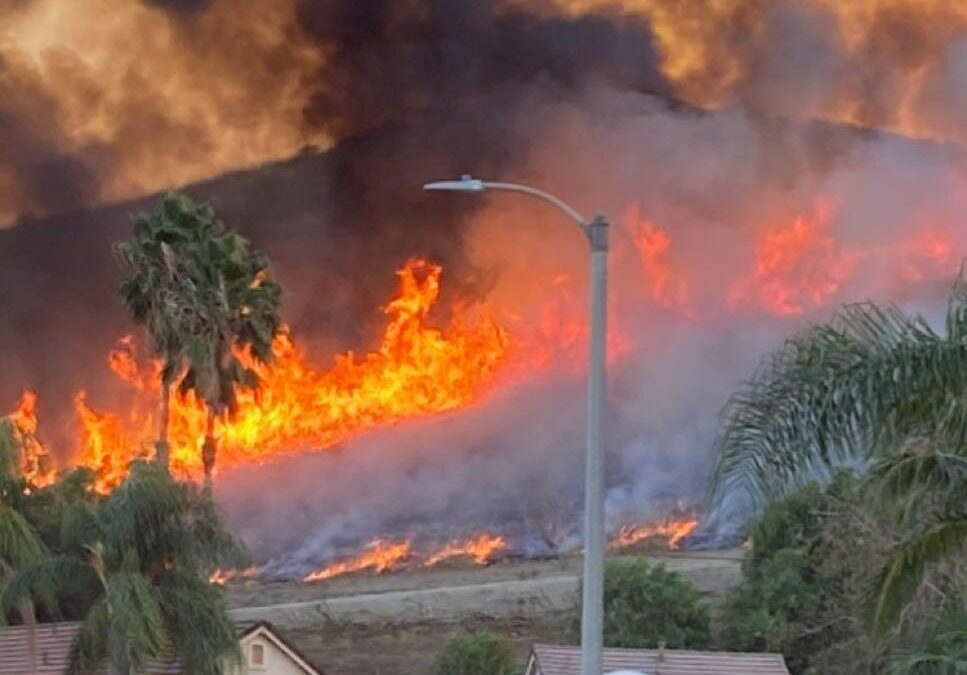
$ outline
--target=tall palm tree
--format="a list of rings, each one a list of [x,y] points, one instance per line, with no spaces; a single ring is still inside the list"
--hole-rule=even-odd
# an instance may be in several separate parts
[[[186,304],[183,282],[187,260],[186,252],[197,237],[197,231],[207,225],[207,220],[198,207],[183,197],[168,194],[152,213],[136,215],[133,220],[133,239],[115,245],[116,254],[127,274],[119,289],[121,298],[133,321],[146,330],[153,354],[161,360],[161,394],[158,437],[155,458],[162,467],[168,469],[170,450],[168,440],[168,431],[171,389],[184,370],[185,350],[184,340]]]
[[[202,453],[206,486],[210,489],[216,451],[215,424],[218,417],[236,412],[236,388],[258,386],[257,374],[247,363],[272,361],[272,344],[281,327],[280,309],[281,287],[270,278],[267,257],[236,232],[225,227],[209,205],[199,205],[182,194],[168,194],[154,213],[135,220],[135,239],[118,247],[119,256],[131,272],[120,291],[135,323],[146,326],[155,354],[162,358],[162,393],[157,457],[162,465],[167,466],[168,451],[167,430],[170,393],[175,384],[183,394],[193,390],[209,411]],[[241,359],[242,352],[252,360]]]
[[[179,326],[184,347],[186,373],[179,386],[182,393],[193,391],[206,406],[208,414],[202,454],[206,490],[210,490],[217,445],[214,431],[217,418],[235,413],[238,405],[236,393],[239,388],[258,388],[259,379],[251,364],[272,362],[273,344],[282,327],[280,315],[281,288],[270,276],[268,259],[262,252],[252,248],[249,241],[217,220],[211,206],[196,207],[184,197],[178,197],[197,209],[198,218],[192,242],[186,253],[186,265],[178,280],[185,310]]]
[[[789,493],[812,479],[827,477],[834,468],[850,464],[864,471],[881,504],[896,507],[902,539],[881,574],[871,604],[872,627],[879,635],[895,625],[930,567],[963,554],[967,540],[967,278],[962,271],[951,293],[944,332],[937,332],[920,316],[908,316],[895,307],[865,303],[845,307],[833,321],[810,328],[764,362],[753,378],[726,403],[710,497],[715,503],[744,493],[756,507],[772,496]]]
[[[239,550],[235,540],[222,529],[210,502],[188,486],[176,484],[158,465],[135,462],[127,479],[103,503],[83,556],[62,555],[48,557],[18,573],[4,593],[5,610],[28,598],[56,608],[58,599],[82,592],[90,598],[82,612],[82,623],[71,649],[69,674],[93,673],[106,664],[111,675],[138,672],[149,659],[178,657],[186,672],[215,675],[222,672],[223,660],[238,654],[234,628],[226,614],[220,590],[206,581],[212,568]]]

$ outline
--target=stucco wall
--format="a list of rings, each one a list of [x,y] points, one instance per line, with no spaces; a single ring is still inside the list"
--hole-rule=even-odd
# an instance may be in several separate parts
[[[259,633],[244,637],[240,642],[243,659],[243,664],[240,671],[237,667],[227,670],[232,675],[305,675],[305,671],[298,666],[287,654],[276,646],[270,639]],[[252,645],[261,645],[264,651],[264,665],[260,666],[251,665]]]

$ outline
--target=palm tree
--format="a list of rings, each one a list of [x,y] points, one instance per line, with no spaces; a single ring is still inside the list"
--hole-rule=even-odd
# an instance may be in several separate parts
[[[247,363],[272,361],[272,344],[282,325],[279,315],[281,287],[270,278],[267,257],[236,232],[224,227],[209,205],[198,205],[182,194],[169,194],[153,214],[135,220],[135,240],[118,247],[119,255],[131,274],[121,287],[122,296],[135,322],[146,327],[155,353],[162,359],[162,396],[157,457],[162,465],[167,466],[168,447],[167,428],[171,388],[177,384],[182,394],[193,390],[209,411],[202,453],[206,486],[210,489],[216,450],[215,424],[218,417],[236,412],[236,388],[258,386],[257,374]]]
[[[223,530],[210,502],[188,486],[178,484],[158,465],[135,462],[126,481],[109,496],[98,511],[92,538],[84,545],[84,556],[61,555],[48,557],[19,572],[4,592],[5,611],[27,598],[56,609],[59,599],[84,592],[89,599],[82,611],[81,626],[72,646],[68,674],[91,673],[106,664],[112,675],[139,672],[149,659],[177,657],[187,672],[204,675],[221,673],[225,658],[236,656],[237,644],[233,626],[227,616],[219,589],[207,582],[208,573],[220,562],[238,563],[239,544]]]
[[[46,554],[46,549],[40,537],[22,513],[20,507],[27,484],[20,474],[20,456],[22,445],[14,424],[9,418],[2,418],[0,422],[0,595],[9,580],[16,571],[39,562]],[[0,611],[0,624],[5,616]]]
[[[184,348],[186,371],[179,387],[182,393],[193,391],[206,406],[208,414],[202,454],[206,490],[210,490],[217,445],[214,431],[217,418],[237,412],[237,388],[257,388],[260,382],[252,363],[270,363],[273,358],[273,344],[282,327],[280,316],[281,287],[270,278],[268,259],[263,253],[252,248],[249,241],[217,220],[211,206],[196,207],[184,197],[177,197],[188,203],[197,214],[192,241],[186,252],[186,264],[178,280],[184,311],[179,327]]]
[[[161,360],[161,394],[158,439],[156,443],[156,461],[167,470],[169,463],[168,431],[171,389],[183,372],[185,359],[184,328],[181,324],[186,319],[182,280],[185,274],[186,250],[196,238],[196,231],[208,224],[199,208],[183,197],[168,195],[153,212],[136,216],[133,220],[134,239],[115,245],[117,257],[128,274],[120,286],[120,295],[134,323],[145,328],[153,354]]]
[[[908,316],[895,307],[868,303],[846,306],[833,321],[810,328],[765,361],[752,379],[726,403],[710,495],[714,504],[744,493],[757,508],[772,496],[786,494],[815,479],[828,477],[836,467],[850,465],[865,471],[879,503],[897,508],[901,540],[881,573],[872,598],[871,626],[878,635],[895,626],[931,566],[948,561],[963,553],[967,539],[967,278],[962,271],[949,300],[945,331],[937,332],[920,316]]]
[[[24,494],[29,485],[22,475],[23,438],[10,418],[2,418],[0,422],[0,598],[4,597],[8,586],[18,571],[40,563],[48,554],[47,549],[40,537],[21,511]],[[30,598],[23,598],[10,607],[16,609],[22,621],[29,626],[35,623],[34,606]],[[35,633],[31,631],[28,638],[31,642],[31,658],[36,659]],[[0,608],[0,625],[5,625],[8,612]]]

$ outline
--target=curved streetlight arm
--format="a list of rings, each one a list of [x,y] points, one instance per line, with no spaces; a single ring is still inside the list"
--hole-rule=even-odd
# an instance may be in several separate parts
[[[589,221],[573,208],[562,200],[540,189],[514,183],[498,182],[483,182],[484,190],[497,190],[517,192],[527,194],[549,203],[556,207],[570,218],[583,230],[587,229]]]
[[[539,189],[515,183],[499,182],[492,182],[476,179],[469,175],[464,175],[458,180],[432,182],[424,185],[423,189],[429,191],[444,191],[474,193],[480,193],[490,190],[522,193],[544,201],[554,206],[575,222],[587,238],[592,250],[607,250],[608,246],[607,235],[607,223],[604,217],[599,215],[590,221],[582,216],[579,212],[562,200],[549,193]]]

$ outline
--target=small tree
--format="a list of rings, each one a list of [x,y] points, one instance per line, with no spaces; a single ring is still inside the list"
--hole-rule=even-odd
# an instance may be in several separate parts
[[[478,633],[456,633],[448,642],[439,656],[434,671],[435,675],[511,675],[518,672],[519,668],[512,649],[504,638],[488,632]]]
[[[613,559],[606,563],[604,591],[604,644],[611,647],[653,648],[662,643],[671,648],[703,648],[708,646],[711,640],[709,611],[693,584],[675,572],[667,570],[663,564],[652,565],[642,559]]]
[[[43,558],[19,570],[3,591],[3,609],[8,615],[31,600],[59,615],[68,600],[68,618],[81,618],[81,624],[71,649],[68,673],[78,675],[106,670],[114,675],[140,671],[148,660],[170,654],[177,656],[187,672],[203,675],[220,675],[225,659],[238,655],[234,627],[226,613],[221,590],[207,581],[213,566],[245,557],[239,543],[223,528],[210,500],[200,495],[194,486],[175,483],[160,467],[136,461],[124,483],[99,504],[80,546],[71,546],[72,551]]]

